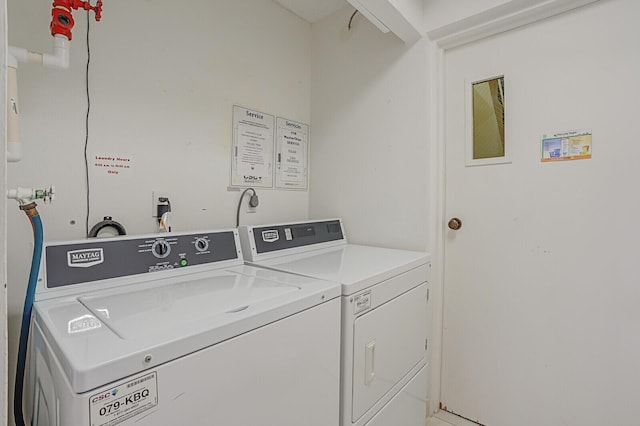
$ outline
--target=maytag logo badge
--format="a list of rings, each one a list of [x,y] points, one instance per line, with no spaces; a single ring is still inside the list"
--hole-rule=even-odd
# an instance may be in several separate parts
[[[92,249],[86,249],[78,250],[67,252],[68,266],[74,268],[86,268],[100,264],[104,262],[103,248],[94,248]]]
[[[262,231],[262,238],[264,242],[271,243],[276,241],[279,240],[279,235],[278,230],[268,230],[266,231]]]

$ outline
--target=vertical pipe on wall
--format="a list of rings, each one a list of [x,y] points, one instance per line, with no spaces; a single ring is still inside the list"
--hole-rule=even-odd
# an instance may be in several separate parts
[[[12,162],[16,162],[20,160],[22,156],[22,148],[20,142],[20,135],[18,109],[17,65],[8,64],[7,69],[7,80],[6,125],[7,133],[6,131],[7,161]]]
[[[38,64],[47,68],[66,69],[69,67],[70,59],[70,44],[68,39],[64,35],[56,34],[54,38],[53,54],[31,52],[26,49],[12,46],[9,47],[8,63],[7,68],[7,112],[6,116],[7,126],[7,161],[12,162],[17,162],[21,160],[22,156],[22,147],[20,139],[18,94],[17,73],[18,63],[33,63]]]

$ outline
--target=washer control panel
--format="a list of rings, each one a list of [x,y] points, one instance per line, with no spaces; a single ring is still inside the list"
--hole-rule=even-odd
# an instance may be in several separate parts
[[[45,260],[46,288],[54,288],[83,283],[160,271],[177,269],[232,260],[242,260],[237,237],[237,230],[182,234],[169,233],[143,237],[124,237],[104,239],[98,238],[80,242],[49,244],[45,246]]]

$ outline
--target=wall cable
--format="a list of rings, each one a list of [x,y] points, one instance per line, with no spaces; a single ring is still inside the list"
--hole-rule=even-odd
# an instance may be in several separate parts
[[[354,18],[359,11],[356,9],[351,16],[348,23],[348,29],[351,30],[352,26],[352,22]]]
[[[85,121],[85,136],[84,151],[85,173],[86,195],[86,209],[85,232],[86,237],[89,238],[90,199],[90,191],[89,168],[88,155],[87,151],[88,147],[89,131],[89,123],[91,104],[90,100],[89,81],[89,73],[91,56],[90,43],[90,18],[89,11],[87,11],[87,30],[86,35],[87,57],[85,76],[85,83],[87,103],[87,107]]]

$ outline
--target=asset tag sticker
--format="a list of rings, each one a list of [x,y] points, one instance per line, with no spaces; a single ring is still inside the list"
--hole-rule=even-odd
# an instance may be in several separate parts
[[[371,308],[371,291],[367,291],[354,297],[354,314],[357,314]]]
[[[89,400],[90,408],[90,418],[91,426],[115,426],[144,412],[158,405],[157,377],[157,372],[152,372],[115,387],[91,396]]]

